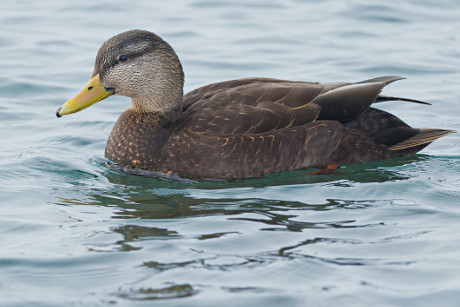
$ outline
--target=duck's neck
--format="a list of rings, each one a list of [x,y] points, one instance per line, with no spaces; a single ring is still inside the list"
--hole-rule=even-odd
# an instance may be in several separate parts
[[[148,95],[142,96],[132,97],[132,105],[130,109],[134,112],[141,113],[148,113],[162,115],[167,115],[171,113],[181,109],[182,105],[183,92],[182,87],[178,88],[169,86],[165,86],[160,89],[157,87],[155,91],[151,91]]]
[[[114,161],[133,168],[139,168],[156,170],[160,171],[154,167],[161,164],[162,148],[169,138],[175,126],[175,123],[181,114],[181,109],[163,110],[165,112],[150,112],[140,111],[135,108],[131,107],[120,116],[113,129],[108,139],[105,152],[106,157]]]

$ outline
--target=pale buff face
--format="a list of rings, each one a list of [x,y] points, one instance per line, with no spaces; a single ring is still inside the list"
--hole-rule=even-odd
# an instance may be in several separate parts
[[[96,59],[95,69],[93,75],[99,74],[102,85],[106,88],[113,88],[115,94],[129,97],[133,99],[133,107],[142,110],[152,112],[170,108],[170,104],[175,103],[182,98],[183,72],[179,59],[170,45],[154,34],[146,31],[134,30],[122,33],[109,39],[101,46]]]

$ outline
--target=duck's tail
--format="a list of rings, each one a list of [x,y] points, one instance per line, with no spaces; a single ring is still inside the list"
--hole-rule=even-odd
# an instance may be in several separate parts
[[[432,104],[424,101],[408,98],[399,97],[391,96],[379,95],[376,99],[375,103],[376,102],[391,101],[403,101],[416,103],[428,105],[430,105]]]
[[[422,146],[424,147],[437,139],[447,135],[451,133],[456,133],[452,130],[421,128],[417,134],[407,139],[388,148],[388,149],[393,151],[409,149]]]

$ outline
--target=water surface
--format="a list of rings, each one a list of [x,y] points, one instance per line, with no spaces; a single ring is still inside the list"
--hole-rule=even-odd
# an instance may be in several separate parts
[[[0,234],[0,306],[104,306],[110,304],[124,306],[161,305],[174,306],[368,306],[373,303],[382,306],[455,306],[460,300],[460,162],[460,135],[454,134],[437,141],[417,155],[381,162],[347,166],[328,175],[310,175],[305,171],[286,172],[261,179],[232,182],[176,182],[128,174],[108,166],[104,157],[105,142],[118,115],[129,106],[129,99],[115,96],[79,113],[58,120],[54,114],[56,108],[82,88],[92,73],[95,55],[101,43],[114,34],[138,27],[156,32],[176,49],[186,72],[186,91],[211,82],[250,76],[274,77],[310,81],[357,81],[383,75],[401,75],[409,78],[385,88],[385,94],[406,96],[431,102],[432,107],[394,101],[379,105],[416,127],[433,127],[459,130],[460,72],[460,8],[455,1],[308,1],[135,1],[6,1],[2,3],[0,43]]]

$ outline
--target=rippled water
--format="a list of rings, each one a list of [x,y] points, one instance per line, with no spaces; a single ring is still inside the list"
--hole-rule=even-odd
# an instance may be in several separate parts
[[[113,97],[77,114],[57,120],[54,110],[78,91],[91,76],[96,51],[106,38],[128,29],[139,28],[154,31],[174,46],[182,61],[186,74],[186,91],[211,82],[249,76],[261,76],[313,81],[356,81],[382,75],[402,75],[409,78],[391,85],[384,93],[428,100],[433,107],[393,101],[380,106],[417,127],[434,127],[460,130],[459,118],[460,82],[460,8],[456,1],[293,1],[110,1],[3,1],[0,16],[0,163],[0,306],[88,306],[113,304],[123,306],[151,305],[196,306],[368,306],[372,304],[392,306],[456,306],[460,300],[460,139],[458,133],[443,138],[415,156],[375,163],[347,166],[328,175],[310,175],[305,171],[289,172],[255,180],[235,182],[173,182],[127,174],[107,166],[104,156],[105,142],[117,116],[130,104],[127,98]]]

